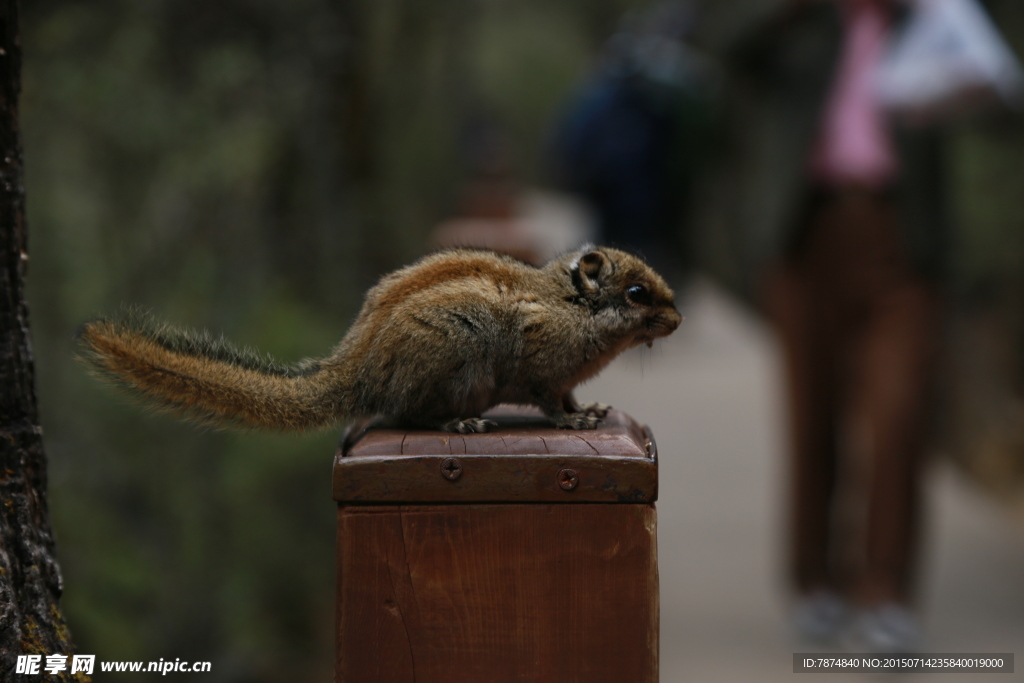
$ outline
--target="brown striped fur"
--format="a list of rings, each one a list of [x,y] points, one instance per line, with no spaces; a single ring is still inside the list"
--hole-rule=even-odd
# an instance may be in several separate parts
[[[363,309],[347,335],[327,358],[287,367],[204,334],[171,328],[134,313],[84,324],[79,336],[83,356],[101,375],[159,407],[208,425],[300,430],[326,427],[348,419],[382,417],[393,423],[459,431],[483,431],[488,424],[477,417],[489,407],[502,402],[538,405],[559,426],[580,429],[596,426],[602,410],[579,408],[570,394],[574,386],[596,374],[623,349],[672,333],[681,320],[667,284],[639,258],[617,250],[587,246],[537,268],[488,251],[458,250],[436,253],[383,278],[367,295]]]

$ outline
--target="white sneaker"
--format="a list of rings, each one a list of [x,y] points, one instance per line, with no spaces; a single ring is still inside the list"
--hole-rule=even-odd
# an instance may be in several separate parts
[[[905,653],[915,652],[920,648],[923,638],[921,629],[917,619],[906,606],[891,601],[865,610],[856,617],[852,634],[854,641],[851,645],[872,652]]]
[[[798,638],[804,643],[822,645],[836,643],[847,624],[849,616],[849,610],[844,599],[835,593],[827,590],[818,590],[797,599],[792,608],[792,624]]]

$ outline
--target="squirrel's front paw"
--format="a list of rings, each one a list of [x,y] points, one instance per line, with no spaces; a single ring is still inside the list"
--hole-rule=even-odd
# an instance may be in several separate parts
[[[598,402],[591,402],[580,405],[580,410],[582,413],[600,418],[605,418],[611,408],[610,405]]]
[[[468,418],[466,419],[456,419],[442,425],[442,430],[450,432],[455,432],[463,434],[472,433],[483,433],[488,431],[490,427],[496,427],[497,423],[492,420],[480,418]]]
[[[567,413],[553,418],[555,425],[560,428],[567,429],[584,430],[595,429],[601,421],[601,418],[580,412],[578,413]]]

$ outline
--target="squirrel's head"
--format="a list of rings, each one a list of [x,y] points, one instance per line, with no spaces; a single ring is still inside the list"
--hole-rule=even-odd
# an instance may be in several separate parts
[[[639,257],[617,249],[587,245],[561,259],[561,266],[569,276],[580,300],[592,310],[596,323],[614,337],[627,339],[629,347],[644,343],[650,346],[656,338],[667,336],[677,328],[682,319],[675,307],[674,294],[662,277]]]

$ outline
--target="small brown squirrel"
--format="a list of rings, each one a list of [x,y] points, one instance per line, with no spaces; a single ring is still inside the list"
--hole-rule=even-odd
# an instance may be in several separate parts
[[[493,423],[479,416],[498,403],[537,405],[559,428],[594,429],[608,408],[601,404],[579,405],[572,396],[573,387],[595,375],[623,350],[670,334],[681,322],[672,291],[660,276],[639,258],[619,250],[587,246],[538,268],[493,252],[461,249],[436,253],[384,277],[368,294],[356,322],[329,356],[287,367],[203,333],[176,329],[135,313],[88,322],[78,331],[83,356],[105,377],[163,408],[208,425],[300,430],[326,427],[351,419],[367,422],[381,418],[389,424],[466,433],[486,431]]]

